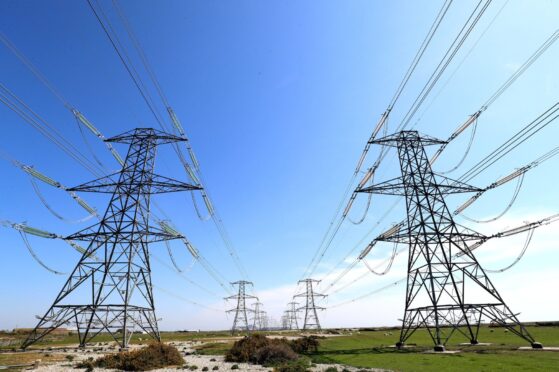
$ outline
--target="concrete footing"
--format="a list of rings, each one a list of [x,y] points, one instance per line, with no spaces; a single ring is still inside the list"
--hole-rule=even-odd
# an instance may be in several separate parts
[[[534,348],[530,346],[525,346],[527,347],[519,347],[518,350],[525,351],[548,351],[559,352],[559,347],[548,347]]]
[[[458,345],[463,346],[473,346],[471,347],[480,346],[489,346],[493,344],[491,343],[481,343],[479,342],[474,344],[470,343],[461,343]]]
[[[445,346],[438,344],[440,345],[435,345],[434,347],[434,351],[437,352],[445,352],[446,350]]]
[[[462,352],[459,350],[449,350],[437,351],[433,349],[433,350],[424,351],[423,353],[426,354],[434,354],[443,355],[456,354]]]

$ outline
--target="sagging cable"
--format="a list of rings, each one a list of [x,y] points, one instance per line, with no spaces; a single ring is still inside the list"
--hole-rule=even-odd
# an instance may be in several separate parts
[[[53,269],[48,266],[41,260],[33,249],[27,238],[26,232],[24,230],[20,230],[19,233],[28,251],[38,264],[50,272],[57,275],[65,275],[68,273],[61,272]]]
[[[12,160],[13,164],[31,176],[42,181],[43,182],[56,188],[66,191],[81,207],[87,211],[90,215],[98,217],[98,213],[94,208],[90,206],[73,191],[68,191],[67,187],[38,171],[34,167],[23,164],[16,160]]]
[[[500,273],[504,272],[508,270],[517,264],[523,257],[529,246],[533,236],[534,232],[534,228],[531,228],[528,232],[524,245],[520,253],[515,259],[512,263],[505,267],[500,269],[485,269],[486,272],[493,273]]]
[[[446,143],[442,144],[432,157],[430,160],[430,165],[432,166],[442,153],[450,142],[452,141],[471,125],[475,123],[474,129],[477,125],[477,120],[483,111],[484,110],[479,110],[472,115],[460,126],[455,130],[447,140]],[[472,146],[470,142],[467,152],[469,152],[469,148]],[[471,143],[473,141],[473,135],[470,141]],[[472,133],[475,134],[475,128]],[[460,164],[464,161],[462,160]]]
[[[438,173],[443,175],[446,174],[450,173],[456,170],[463,164],[467,157],[470,152],[472,145],[474,141],[477,128],[478,120],[477,122],[477,118],[472,127],[472,129],[469,141],[465,151],[462,157],[459,161],[454,167],[450,169],[445,171],[439,172]]]
[[[496,216],[486,220],[480,220],[474,219],[463,214],[462,213],[462,217],[472,222],[479,223],[486,223],[493,222],[499,219],[505,215],[509,211],[516,201],[522,186],[525,175],[525,172],[519,173],[520,178],[519,178],[513,194],[511,199],[504,210]],[[509,181],[512,179],[514,178],[510,178]]]
[[[354,173],[356,176],[359,172],[369,150],[371,146],[371,143],[376,137],[380,131],[385,125],[391,110],[386,110],[382,115],[372,133],[364,149],[355,169]]]
[[[162,229],[167,233],[171,235],[173,235],[181,239],[187,249],[190,253],[195,259],[199,259],[200,257],[198,250],[177,230],[173,227],[171,226],[169,222],[162,220],[158,221],[158,222]]]
[[[86,253],[86,249],[80,246],[71,240],[67,240],[60,235],[43,230],[31,227],[24,223],[14,223],[10,221],[6,220],[0,220],[0,225],[12,228],[16,230],[20,233],[28,234],[43,238],[52,239],[59,239],[64,241],[70,245],[74,249],[78,252],[82,254]]]
[[[173,254],[171,248],[170,244],[168,240],[165,240],[164,243],[165,243],[168,254],[174,267],[177,271],[178,273],[182,273],[183,272],[178,266],[176,262]]]
[[[535,162],[534,162],[529,165],[518,169],[506,176],[489,185],[489,186],[473,195],[472,197],[465,202],[453,212],[454,216],[460,214],[467,208],[472,204],[487,191],[493,189],[506,183],[520,176],[524,177],[525,173],[534,166]]]
[[[41,192],[35,180],[32,177],[30,180],[35,193],[47,210],[57,218],[63,221],[70,223],[79,223],[84,222],[96,216],[95,214],[90,212],[86,217],[76,220],[68,219],[56,212],[52,207],[46,200],[44,196]]]
[[[393,250],[390,258],[388,263],[386,267],[383,271],[379,272],[377,272],[374,268],[373,269],[365,259],[361,259],[362,263],[363,262],[370,272],[378,276],[382,276],[387,274],[390,270],[397,254],[397,243],[395,242],[393,246]]]
[[[374,172],[376,168],[372,167],[368,169],[368,170],[363,178],[358,185],[357,189],[361,189],[370,180],[372,185],[374,177]],[[363,213],[359,220],[355,221],[349,217],[348,219],[352,224],[357,225],[361,224],[365,219],[370,208],[372,197],[372,193],[369,193],[367,202],[366,207]],[[345,210],[343,215],[344,219],[347,215],[351,206],[357,195],[357,192],[354,192],[351,197]]]
[[[514,235],[525,232],[529,230],[548,225],[555,222],[559,221],[559,213],[558,213],[537,221],[525,223],[525,224],[514,228],[499,232],[493,235],[487,236],[468,247],[466,251],[462,253],[455,255],[458,257],[471,252],[476,249],[490,239],[506,237]]]
[[[194,193],[190,193],[194,207],[194,208],[199,219],[199,220],[203,221],[207,221],[211,218],[211,214],[208,210],[208,215],[204,217],[201,213],[201,212],[198,206],[198,202],[196,200]]]
[[[200,169],[198,161],[191,146],[190,147],[190,142],[185,132],[183,127],[173,109],[170,106],[166,108],[168,112],[170,117],[173,124],[177,130],[181,135],[182,136],[188,140],[185,143],[190,158],[193,165],[196,170]]]
[[[124,161],[117,151],[114,148],[110,142],[105,142],[106,138],[84,115],[80,113],[77,109],[73,108],[71,111],[78,121],[80,123],[87,127],[93,134],[106,144],[107,147],[113,156],[122,167],[124,165]]]
[[[105,168],[105,164],[99,159],[93,150],[93,148],[88,140],[83,128],[79,121],[76,117],[76,124],[80,133],[82,139],[85,145],[92,156],[93,158],[97,163],[100,167]]]

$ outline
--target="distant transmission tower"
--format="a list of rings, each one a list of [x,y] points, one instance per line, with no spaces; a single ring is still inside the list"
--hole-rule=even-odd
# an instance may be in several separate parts
[[[280,320],[281,324],[281,328],[282,330],[286,330],[289,329],[288,326],[288,318],[287,309],[282,316]]]
[[[254,303],[253,304],[254,309],[252,311],[253,315],[252,322],[252,329],[255,330],[262,330],[263,328],[263,321],[262,316],[264,312],[261,309],[261,307],[262,303],[258,301]]]
[[[311,329],[315,329],[320,330],[321,328],[317,313],[317,310],[324,310],[324,308],[320,307],[315,304],[315,298],[322,298],[327,296],[325,295],[314,292],[313,283],[319,283],[320,280],[309,279],[299,280],[298,284],[299,283],[305,283],[306,287],[305,292],[294,296],[295,297],[306,297],[306,305],[298,309],[299,310],[305,309],[305,312],[303,330]]]
[[[266,311],[261,311],[261,315],[260,316],[262,324],[262,327],[259,329],[262,330],[268,330],[270,326],[270,319]]]
[[[295,330],[299,329],[298,320],[298,311],[297,307],[298,303],[296,302],[291,302],[289,303],[288,304],[288,310],[285,311],[286,321],[286,327],[284,328],[291,330]]]
[[[404,318],[398,347],[403,347],[407,339],[419,328],[426,327],[437,351],[444,351],[445,345],[454,332],[458,331],[470,340],[471,344],[477,344],[480,325],[484,317],[530,342],[533,348],[542,348],[541,344],[536,342],[505,303],[469,248],[468,241],[479,241],[483,236],[476,232],[456,224],[445,202],[444,196],[448,194],[481,191],[479,189],[433,173],[423,146],[446,143],[433,138],[419,135],[417,131],[403,131],[374,141],[370,143],[396,147],[398,152],[402,176],[379,184],[357,190],[363,192],[405,196],[407,211],[407,228],[387,237],[381,237],[379,241],[389,241],[409,244],[409,251],[407,287]],[[466,288],[470,293],[466,297]]]
[[[254,296],[246,294],[246,286],[254,284],[252,282],[241,280],[230,284],[238,286],[238,294],[224,298],[227,300],[233,299],[237,300],[236,308],[227,311],[227,313],[231,312],[235,312],[235,315],[232,328],[233,335],[236,331],[246,331],[248,334],[250,331],[250,327],[249,323],[248,314],[254,311],[254,310],[246,306],[246,299],[254,299],[258,301],[258,298]]]
[[[129,150],[121,171],[68,190],[112,194],[111,200],[101,222],[66,238],[70,240],[88,241],[89,245],[52,305],[22,345],[25,348],[41,339],[56,328],[66,324],[74,324],[77,328],[81,347],[101,332],[107,332],[121,347],[126,348],[134,331],[139,329],[160,341],[154,303],[148,243],[181,238],[149,225],[150,209],[150,198],[152,194],[200,189],[194,186],[153,173],[157,145],[181,141],[185,139],[148,128],[138,128],[105,141],[129,144]]]

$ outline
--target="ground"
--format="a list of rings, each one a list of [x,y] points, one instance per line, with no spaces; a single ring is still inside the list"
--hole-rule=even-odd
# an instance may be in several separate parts
[[[327,337],[321,339],[318,352],[308,355],[316,365],[312,370],[323,371],[331,364],[336,364],[340,372],[344,367],[354,371],[361,368],[374,368],[398,371],[500,371],[559,371],[559,352],[543,350],[519,350],[519,347],[528,346],[526,342],[502,328],[483,327],[480,332],[479,341],[491,345],[475,346],[459,345],[468,340],[454,336],[447,345],[447,349],[460,352],[444,355],[428,353],[432,348],[427,332],[423,330],[417,331],[408,342],[409,348],[398,350],[392,347],[398,338],[398,330],[336,330],[328,332]],[[76,351],[76,336],[58,335],[40,344],[34,346],[24,353],[11,351],[15,342],[23,337],[0,333],[0,361],[0,366],[30,363],[38,359],[42,360],[39,369],[44,371],[71,370],[77,360],[117,351],[106,336],[99,337],[84,351]],[[163,341],[175,344],[184,355],[187,365],[192,366],[196,365],[200,372],[204,366],[211,370],[218,365],[219,371],[230,370],[233,363],[224,363],[222,357],[235,339],[225,332],[164,332],[162,336]],[[559,346],[559,327],[543,326],[533,326],[528,328],[532,335],[545,346]],[[291,337],[298,336],[296,332],[269,332],[274,337]],[[271,369],[239,364],[240,370],[267,371]],[[147,342],[144,336],[138,335],[133,338],[133,344],[137,347]],[[74,360],[70,362],[65,355],[72,355]]]

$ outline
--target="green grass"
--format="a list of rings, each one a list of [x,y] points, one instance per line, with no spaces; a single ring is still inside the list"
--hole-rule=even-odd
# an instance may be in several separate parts
[[[484,326],[480,331],[479,341],[493,344],[489,346],[462,346],[458,344],[469,341],[456,333],[447,345],[447,350],[462,350],[456,354],[425,354],[424,351],[432,349],[431,341],[426,330],[420,330],[407,341],[418,346],[400,351],[388,346],[395,344],[399,335],[398,331],[391,331],[393,335],[385,336],[386,331],[361,332],[348,336],[335,337],[321,340],[321,345],[317,354],[312,355],[313,363],[338,363],[365,368],[369,367],[384,368],[399,371],[508,371],[552,371],[559,370],[559,352],[543,351],[520,351],[516,349],[520,346],[529,346],[525,341],[510,333],[505,333],[503,328],[490,329]],[[545,345],[554,346],[559,346],[559,327],[530,327],[529,330],[534,337]]]
[[[399,371],[480,371],[559,371],[559,352],[545,351],[517,351],[518,346],[530,346],[524,340],[500,328],[482,327],[478,338],[480,342],[492,343],[490,346],[462,346],[458,344],[469,341],[458,333],[453,336],[447,345],[447,350],[461,350],[460,353],[450,355],[432,354],[425,354],[424,351],[432,349],[432,344],[426,330],[418,330],[408,341],[408,345],[415,344],[415,346],[401,351],[388,347],[398,340],[399,330],[366,331],[349,333],[343,331],[343,335],[321,339],[318,352],[309,356],[314,363],[340,363],[362,368],[383,368]],[[161,333],[163,341],[204,341],[196,348],[198,353],[208,355],[224,355],[234,342],[228,332],[165,332]],[[535,338],[545,346],[559,346],[559,327],[543,326],[531,326],[527,328]],[[77,336],[56,335],[34,346],[35,348],[58,347],[77,343]],[[134,335],[132,343],[147,343],[149,338],[145,335]],[[102,334],[91,342],[107,342],[112,341],[108,335]],[[0,334],[1,339],[10,335]],[[391,331],[392,335],[384,335]]]

